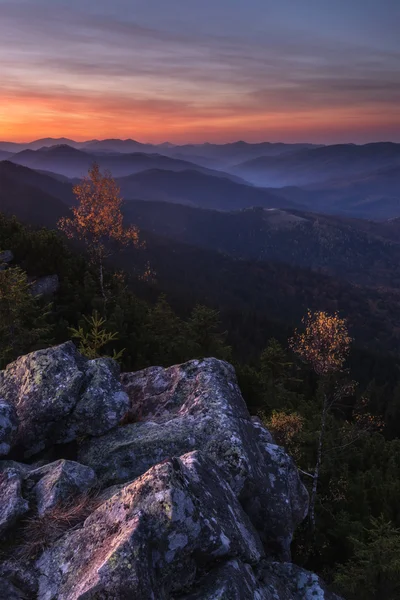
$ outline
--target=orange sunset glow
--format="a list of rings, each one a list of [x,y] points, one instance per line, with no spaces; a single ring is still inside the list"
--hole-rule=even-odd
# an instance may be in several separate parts
[[[84,139],[118,137],[132,137],[150,142],[231,141],[235,139],[330,142],[351,141],[361,142],[400,139],[400,81],[397,66],[398,41],[391,24],[386,22],[385,35],[380,36],[377,26],[373,38],[368,40],[368,29],[377,15],[363,11],[363,28],[359,27],[361,4],[344,11],[317,10],[285,17],[284,7],[263,8],[257,0],[252,0],[246,9],[224,1],[207,7],[202,11],[185,9],[175,0],[170,3],[168,15],[156,14],[142,3],[128,11],[126,2],[106,3],[50,2],[46,0],[9,2],[0,0],[0,47],[3,59],[0,65],[0,139],[23,141],[45,136]],[[327,29],[332,18],[342,25],[335,34]],[[382,22],[386,18],[384,6],[378,15]]]

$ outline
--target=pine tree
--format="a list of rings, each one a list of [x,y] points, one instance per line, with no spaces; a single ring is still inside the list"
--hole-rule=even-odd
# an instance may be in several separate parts
[[[51,330],[48,320],[49,312],[49,306],[43,306],[39,298],[34,297],[31,293],[27,275],[20,267],[13,267],[0,271],[0,369],[21,354],[34,350],[48,343]]]
[[[378,518],[372,518],[370,528],[364,530],[364,537],[360,539],[352,538],[354,549],[354,557],[339,568],[336,578],[336,583],[348,600],[361,598],[365,600],[398,600],[400,596],[400,530],[394,527],[392,523],[382,516]]]

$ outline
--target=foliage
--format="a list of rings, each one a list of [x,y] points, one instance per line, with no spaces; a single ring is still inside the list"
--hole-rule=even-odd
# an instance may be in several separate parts
[[[103,353],[105,348],[112,342],[118,339],[118,332],[110,332],[105,329],[106,319],[100,316],[95,310],[89,318],[84,315],[84,320],[87,327],[80,326],[77,328],[70,328],[71,336],[79,341],[79,352],[90,359],[98,358],[102,356],[108,356]],[[116,352],[114,348],[112,355],[108,357],[118,360],[122,359],[123,350]]]
[[[298,354],[300,358],[311,365],[317,375],[323,376],[340,370],[349,352],[351,340],[347,328],[345,320],[340,318],[337,313],[330,315],[323,311],[313,312],[309,310],[305,318],[304,316],[303,323],[306,330],[302,333],[296,332],[294,337],[290,341],[290,345],[294,352]]]
[[[76,238],[84,242],[94,263],[98,266],[100,275],[100,283],[104,300],[106,299],[103,281],[103,270],[104,260],[112,254],[112,243],[117,243],[121,245],[139,245],[139,230],[133,226],[125,228],[123,222],[123,216],[121,210],[122,200],[119,187],[108,171],[101,173],[99,166],[95,163],[89,170],[88,174],[81,183],[77,184],[73,189],[77,202],[77,206],[72,207],[73,218],[62,218],[59,223],[59,228],[70,238]]]
[[[49,340],[50,326],[47,320],[48,314],[48,307],[44,306],[38,298],[34,297],[31,293],[27,275],[20,267],[12,267],[0,271],[0,368],[24,352],[30,351],[38,348]]]
[[[304,425],[304,419],[300,414],[274,410],[270,418],[262,418],[266,426],[272,434],[276,443],[285,447],[295,460],[299,460],[301,456],[301,449],[300,445],[301,435]]]
[[[231,348],[225,344],[226,336],[226,332],[221,333],[220,330],[221,325],[219,311],[210,308],[206,306],[197,304],[194,308],[188,321],[188,332],[189,336],[193,341],[194,347],[194,351],[197,357],[215,356],[229,360],[231,357]]]
[[[367,600],[397,600],[400,596],[400,529],[395,527],[391,522],[386,520],[382,514],[377,518],[371,518],[371,524],[369,528],[364,528],[364,537],[358,538],[351,537],[351,541],[354,547],[354,554],[351,560],[339,567],[336,577],[337,584],[348,600],[360,598]]]

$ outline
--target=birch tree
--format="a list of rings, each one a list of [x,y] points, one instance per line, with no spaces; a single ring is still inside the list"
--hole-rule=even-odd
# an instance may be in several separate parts
[[[104,282],[104,262],[113,254],[116,245],[123,246],[131,245],[139,246],[139,230],[136,226],[124,227],[121,209],[122,205],[122,200],[119,187],[109,171],[101,172],[98,164],[95,163],[80,183],[74,186],[73,191],[78,204],[72,208],[72,217],[62,218],[57,225],[69,238],[76,238],[84,242],[88,250],[91,259],[98,270],[99,283],[105,309],[107,301],[107,297]]]
[[[304,331],[300,332],[296,331],[294,336],[290,341],[290,347],[303,361],[309,364],[319,378],[322,397],[322,407],[320,423],[320,429],[318,433],[316,463],[312,474],[308,474],[313,480],[310,498],[309,517],[312,530],[315,530],[315,507],[317,496],[318,486],[323,454],[323,448],[326,429],[327,418],[329,411],[338,400],[350,392],[353,386],[351,382],[340,382],[337,376],[342,371],[352,340],[348,332],[346,321],[336,313],[332,315],[322,311],[314,312],[309,311],[303,320]]]

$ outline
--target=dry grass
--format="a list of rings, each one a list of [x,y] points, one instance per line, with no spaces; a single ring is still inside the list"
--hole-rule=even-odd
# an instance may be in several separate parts
[[[26,560],[30,560],[34,559],[66,532],[71,530],[80,526],[84,521],[102,502],[98,493],[91,493],[82,495],[67,503],[58,505],[41,517],[37,516],[27,518],[23,523],[20,532],[20,538],[17,549],[17,553],[20,558]]]

